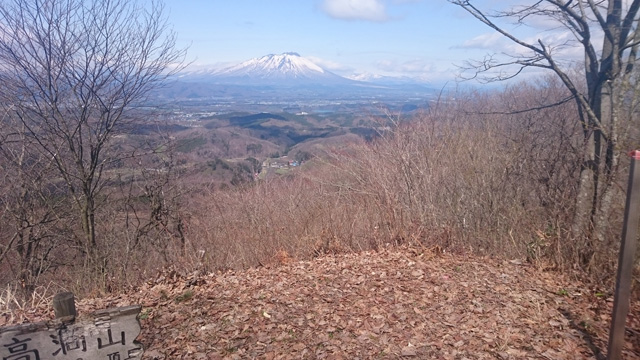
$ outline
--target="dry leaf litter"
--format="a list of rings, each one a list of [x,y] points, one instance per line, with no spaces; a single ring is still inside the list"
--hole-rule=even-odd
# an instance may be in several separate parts
[[[599,296],[556,273],[541,271],[520,262],[471,257],[463,258],[423,250],[394,248],[355,254],[328,255],[309,261],[287,261],[282,265],[213,274],[181,277],[170,271],[139,288],[137,292],[104,298],[84,299],[77,303],[79,313],[115,306],[142,304],[140,339],[146,349],[143,359],[501,359],[599,359],[606,350],[612,303],[610,298]],[[640,359],[640,305],[633,302],[627,324],[626,345],[623,355],[624,359]],[[40,308],[24,312],[0,313],[0,326],[18,322],[47,320],[53,317],[50,309]]]

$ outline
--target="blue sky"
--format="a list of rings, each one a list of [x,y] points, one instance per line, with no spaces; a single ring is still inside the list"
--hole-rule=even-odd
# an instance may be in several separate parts
[[[178,35],[179,47],[189,46],[188,60],[193,62],[193,67],[223,67],[268,54],[294,51],[314,61],[325,68],[342,75],[369,73],[385,75],[418,77],[434,83],[454,79],[457,70],[454,64],[461,64],[468,59],[481,59],[485,53],[497,51],[508,45],[489,29],[463,10],[443,0],[166,0],[168,18]],[[499,0],[482,0],[487,7],[495,6]]]

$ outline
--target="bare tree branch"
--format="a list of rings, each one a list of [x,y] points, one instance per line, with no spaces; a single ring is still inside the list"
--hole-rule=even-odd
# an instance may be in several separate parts
[[[572,234],[575,238],[585,237],[592,241],[596,239],[603,241],[613,200],[613,186],[620,153],[619,144],[622,137],[621,129],[629,128],[620,123],[624,106],[635,106],[635,101],[628,101],[629,96],[638,92],[638,83],[631,80],[636,73],[635,69],[640,42],[639,18],[640,0],[632,0],[625,9],[622,0],[556,0],[534,1],[529,5],[517,7],[492,13],[480,10],[471,0],[450,0],[453,4],[458,5],[505,38],[531,52],[527,57],[504,54],[502,59],[492,58],[488,61],[468,62],[465,70],[475,70],[474,79],[481,73],[499,72],[491,80],[510,79],[528,67],[545,68],[553,71],[573,96],[578,106],[579,121],[583,129],[584,154]],[[492,20],[496,18],[511,20],[518,25],[526,24],[536,16],[558,22],[573,35],[584,51],[584,77],[580,79],[571,78],[561,64],[562,56],[553,51],[571,44],[565,41],[561,44],[547,43],[539,38],[536,44],[526,42]],[[602,44],[595,44],[593,33],[604,33]],[[512,76],[504,76],[503,68],[515,68]],[[585,257],[585,264],[591,263],[592,253]],[[586,92],[581,88],[582,81],[587,85]]]
[[[169,28],[162,3],[121,0],[11,0],[0,3],[0,80],[4,85],[0,92],[0,99],[7,110],[22,126],[23,134],[34,147],[30,150],[51,161],[56,169],[75,205],[75,210],[82,225],[80,231],[85,253],[89,254],[98,244],[95,214],[104,198],[102,194],[110,177],[105,171],[109,163],[131,155],[117,151],[113,145],[112,139],[136,119],[135,109],[146,101],[150,92],[162,84],[165,79],[183,68],[184,50],[176,49],[176,34]]]

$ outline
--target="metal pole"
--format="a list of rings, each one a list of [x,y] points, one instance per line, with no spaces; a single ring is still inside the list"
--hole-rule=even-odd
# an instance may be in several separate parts
[[[607,358],[609,360],[616,360],[621,359],[622,350],[624,343],[625,324],[629,308],[633,265],[636,247],[637,232],[639,223],[640,205],[640,166],[637,166],[640,161],[640,150],[635,150],[630,153],[631,161],[627,194],[622,236],[619,257],[617,277],[611,326],[609,340]]]

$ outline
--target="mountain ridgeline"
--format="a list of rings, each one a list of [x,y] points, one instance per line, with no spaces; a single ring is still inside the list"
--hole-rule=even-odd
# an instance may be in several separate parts
[[[244,85],[264,84],[265,85],[287,85],[291,86],[300,85],[354,85],[358,82],[340,76],[322,68],[310,60],[303,57],[296,53],[285,53],[277,55],[272,54],[243,62],[235,66],[216,71],[212,75],[217,79],[213,79],[221,83],[232,83]]]
[[[209,69],[185,72],[176,81],[161,92],[161,96],[165,98],[197,100],[220,98],[240,100],[244,98],[259,99],[276,99],[282,97],[293,99],[325,98],[334,99],[366,98],[371,99],[394,97],[421,96],[434,93],[434,89],[424,82],[405,78],[379,77],[361,78],[365,80],[347,78],[334,73],[295,52],[288,52],[280,54],[271,54],[248,60],[236,65],[221,69]]]

